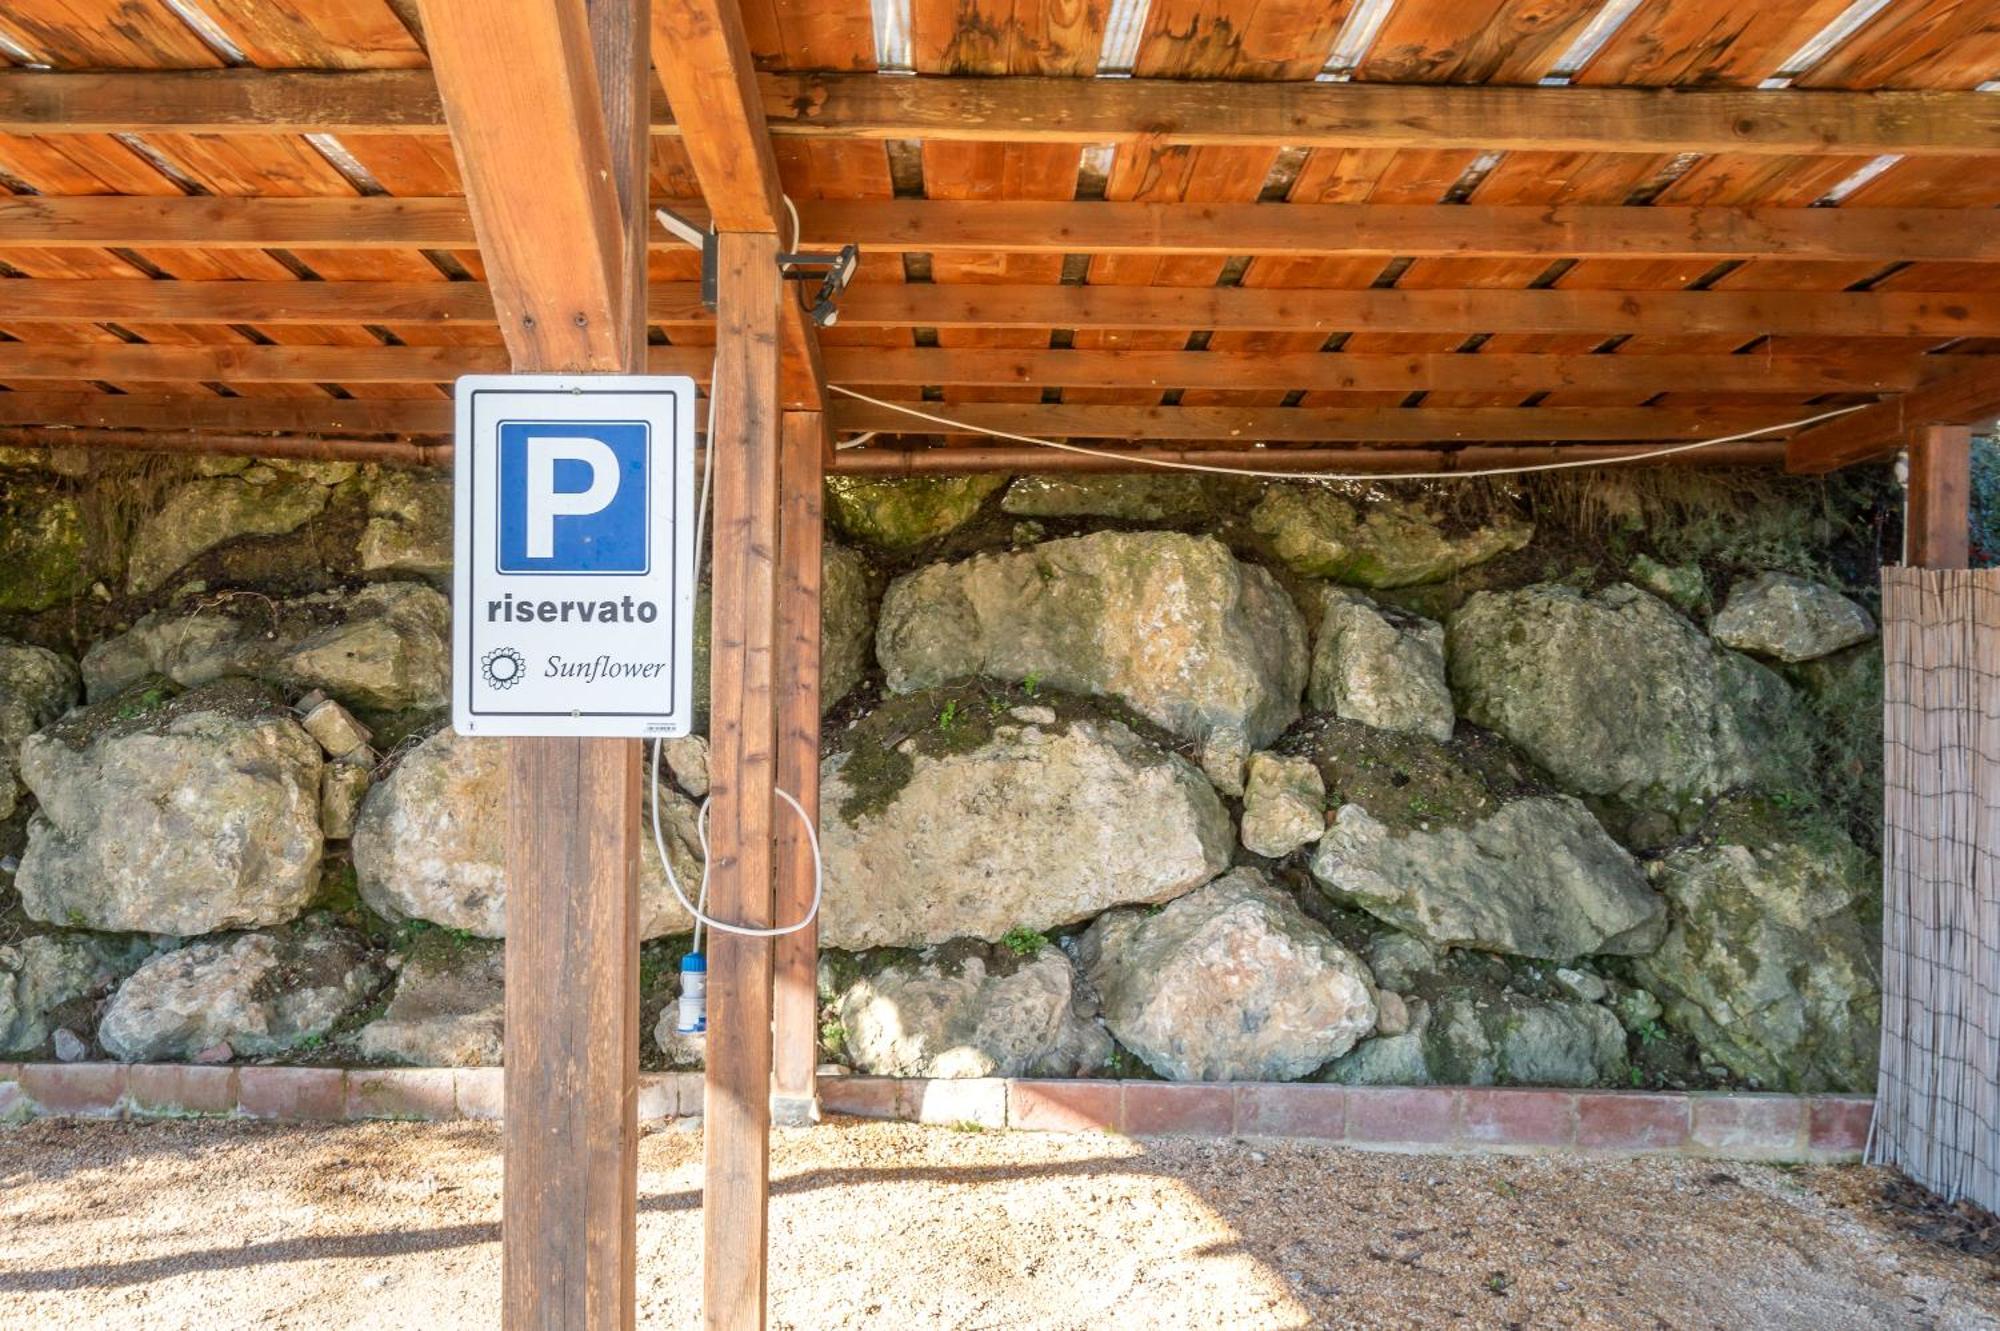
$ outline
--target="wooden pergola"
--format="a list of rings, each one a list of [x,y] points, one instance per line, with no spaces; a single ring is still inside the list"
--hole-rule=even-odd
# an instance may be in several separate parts
[[[436,462],[448,458],[451,378],[491,370],[685,372],[710,386],[716,456],[712,911],[750,923],[796,916],[812,886],[804,836],[771,808],[774,783],[812,803],[817,778],[819,498],[823,474],[1145,467],[1180,460],[1284,472],[1396,473],[1619,457],[1727,434],[1753,438],[1675,459],[1821,471],[1908,449],[1917,562],[1962,561],[1968,428],[2000,412],[2000,14],[1995,0],[1734,4],[1719,0],[1138,0],[1046,6],[966,0],[68,0],[10,0],[0,24],[0,442]],[[506,1274],[510,1326],[631,1326],[637,1018],[635,892],[641,776],[635,741],[516,740],[508,938]],[[713,1327],[763,1324],[767,1124],[813,1102],[815,943],[809,931],[772,944],[720,936],[713,942],[707,1144],[705,1307]],[[834,326],[819,329],[778,272],[781,251],[850,245],[863,256]],[[651,222],[649,197],[716,229],[718,306],[703,304],[699,256]],[[984,433],[1090,442],[1092,457],[980,440]]]

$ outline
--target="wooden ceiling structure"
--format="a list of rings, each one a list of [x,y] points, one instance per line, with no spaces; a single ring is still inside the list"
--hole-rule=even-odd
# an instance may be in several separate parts
[[[1127,0],[1031,5],[1005,0],[750,0],[742,22],[778,180],[764,198],[702,198],[704,136],[681,136],[666,88],[654,88],[650,190],[688,214],[797,206],[803,247],[859,245],[862,267],[810,365],[787,372],[786,406],[825,406],[843,472],[1117,463],[993,445],[977,429],[1285,470],[1407,470],[1509,459],[1602,456],[1782,425],[1867,403],[1868,411],[1682,459],[1776,462],[1810,472],[1893,451],[1915,426],[1981,423],[2000,411],[2000,94],[2000,0],[1812,0],[1758,7],[1717,0]],[[451,378],[508,364],[416,6],[408,0],[12,0],[0,13],[0,438],[116,445],[254,450],[273,435],[344,456],[442,457]],[[648,310],[651,367],[708,379],[714,334],[694,251],[655,233]],[[799,356],[816,340],[794,312],[786,343]],[[952,423],[909,418],[900,401]]]

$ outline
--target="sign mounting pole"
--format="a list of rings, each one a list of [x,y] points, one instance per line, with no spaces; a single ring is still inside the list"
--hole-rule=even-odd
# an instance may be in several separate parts
[[[511,740],[506,971],[503,1281],[504,1327],[628,1331],[635,1324],[638,1001],[637,902],[642,768],[638,740],[569,738]],[[508,5],[482,0],[421,0],[429,49],[502,331],[516,371],[571,374],[643,372],[648,0],[542,0]]]

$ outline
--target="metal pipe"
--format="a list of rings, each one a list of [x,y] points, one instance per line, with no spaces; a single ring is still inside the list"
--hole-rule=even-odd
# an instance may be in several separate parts
[[[1391,476],[1402,473],[1533,466],[1572,461],[1619,462],[1669,445],[1599,446],[1474,446],[1448,450],[1389,448],[1360,449],[1252,448],[1195,450],[1163,448],[1120,449],[1085,455],[1037,447],[941,447],[921,449],[871,448],[836,450],[827,471],[837,475],[920,475],[1002,471],[1140,473],[1163,470],[1141,459],[1219,467],[1296,473],[1345,472]],[[1665,456],[1646,465],[1783,465],[1785,445],[1778,442],[1730,444]]]

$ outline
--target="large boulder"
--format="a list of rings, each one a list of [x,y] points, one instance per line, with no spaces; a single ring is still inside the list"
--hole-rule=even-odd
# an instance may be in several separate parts
[[[848,747],[822,764],[821,809],[826,888],[820,935],[825,946],[856,950],[879,946],[921,947],[967,936],[995,941],[1017,927],[1040,930],[1084,920],[1115,904],[1168,901],[1205,883],[1227,866],[1235,830],[1216,793],[1196,768],[1115,721],[1081,714],[1062,722],[1044,708],[1045,721],[954,721],[972,734],[944,733],[933,723],[921,735],[899,736],[894,710],[884,709],[844,738]],[[920,698],[903,700],[906,709],[925,706]]]
[[[1266,743],[1297,718],[1307,667],[1304,626],[1296,610],[1266,571],[1239,562],[1214,539],[1165,532],[1103,532],[1044,543],[1026,552],[980,555],[966,561],[927,567],[892,583],[883,603],[876,650],[892,691],[909,691],[972,675],[1041,682],[1071,692],[1117,697],[1157,724],[1198,740],[1216,728],[1239,727],[1254,746]]]
[[[0,486],[0,612],[43,610],[66,602],[84,593],[92,583],[92,560],[83,509],[74,491],[46,477],[9,472]]]
[[[1829,586],[1787,574],[1767,572],[1732,588],[1728,600],[1711,624],[1712,636],[1729,647],[1789,663],[1816,659],[1873,638],[1877,627],[1867,611]]]
[[[1441,581],[1462,570],[1526,546],[1533,535],[1533,526],[1513,513],[1502,512],[1477,522],[1454,521],[1425,497],[1396,498],[1378,488],[1316,484],[1280,485],[1268,489],[1250,515],[1249,525],[1263,549],[1293,572],[1365,588],[1394,588]]]
[[[978,474],[955,476],[892,478],[837,476],[826,479],[827,514],[838,531],[851,540],[894,554],[907,553],[964,525],[979,511],[985,500],[1007,482],[1004,475]]]
[[[368,999],[383,977],[357,937],[337,928],[305,926],[279,934],[251,933],[228,940],[203,940],[153,958],[124,981],[107,1007],[98,1029],[98,1040],[113,1057],[127,1062],[184,1059],[225,1043],[234,1055],[254,1057],[284,1052],[328,1032],[339,1019]]]
[[[871,615],[870,573],[866,560],[856,551],[827,541],[823,546],[821,564],[821,712],[829,711],[860,682],[870,663],[874,627]]]
[[[255,465],[237,474],[187,481],[169,493],[161,507],[141,522],[132,538],[127,574],[128,590],[142,594],[160,587],[169,577],[205,551],[243,536],[289,534],[320,513],[327,503],[328,489],[310,478]]]
[[[189,686],[237,673],[267,680],[294,694],[317,688],[350,706],[377,711],[440,707],[449,700],[450,607],[440,592],[422,583],[394,582],[369,585],[353,592],[309,595],[278,602],[254,593],[230,594],[192,609],[161,610],[143,617],[129,632],[97,644],[83,657],[82,673],[91,700],[109,697],[149,674],[162,674]]]
[[[1450,738],[1454,728],[1454,708],[1445,670],[1445,630],[1439,623],[1397,610],[1381,608],[1364,595],[1339,588],[1324,588],[1321,593],[1322,612],[1312,651],[1307,697],[1308,707],[1383,729],[1424,734],[1442,741]]]
[[[81,709],[22,743],[21,776],[39,801],[15,882],[29,916],[47,922],[105,930],[187,935],[283,923],[298,914],[317,889],[323,836],[318,822],[322,754],[281,703],[247,680],[225,680],[167,699],[158,688]]]
[[[363,572],[408,574],[439,579],[450,572],[453,558],[454,488],[450,476],[431,476],[403,470],[383,471],[368,499],[368,519],[357,545],[358,565]]]
[[[1447,638],[1450,671],[1462,716],[1507,736],[1573,792],[1642,802],[1709,797],[1769,774],[1773,760],[1770,739],[1792,707],[1789,689],[1775,674],[1745,656],[1720,648],[1660,599],[1624,583],[1586,597],[1565,586],[1546,584],[1509,592],[1477,593],[1452,617]]]
[[[0,945],[0,1056],[35,1053],[49,1040],[63,1010],[98,995],[136,968],[150,952],[143,940],[76,933],[55,933],[30,936],[14,944]]]
[[[78,700],[80,676],[69,659],[46,649],[0,639],[0,820],[13,815],[22,792],[18,779],[18,751],[24,738],[54,722]]]
[[[351,841],[360,894],[370,907],[391,920],[418,919],[486,938],[504,937],[509,772],[505,742],[460,736],[447,726],[404,754],[392,772],[365,795]],[[651,831],[653,811],[650,801],[642,809],[640,896],[641,937],[688,932],[694,922],[671,893]],[[665,840],[683,891],[692,900],[699,886],[701,865],[696,847],[693,803],[663,784],[658,793]]]
[[[1100,517],[1137,522],[1181,524],[1211,521],[1257,491],[1255,481],[1170,471],[1156,471],[1137,474],[1046,473],[1019,477],[1008,488],[1000,503],[1004,513],[1034,518]]]
[[[1319,1079],[1349,1085],[1500,1085],[1580,1087],[1628,1085],[1630,1072],[1624,1028],[1605,1007],[1568,999],[1536,998],[1507,990],[1451,989],[1434,1000],[1410,999],[1413,1021],[1408,1032],[1368,1039],[1324,1070]]]
[[[1065,1077],[1091,1075],[1105,1068],[1112,1052],[1111,1040],[1095,1018],[1095,1008],[1068,957],[1058,947],[1030,945],[1033,953],[1024,957],[1006,949],[963,939],[892,963],[847,985],[835,1000],[847,1054],[857,1070],[878,1075],[910,1077]]]
[[[502,1061],[504,1041],[504,945],[477,941],[453,941],[448,944],[415,949],[404,961],[396,980],[394,993],[382,1016],[362,1027],[357,1046],[364,1059],[429,1067],[460,1066],[498,1066]]]
[[[1341,806],[1311,861],[1312,874],[1331,896],[1438,946],[1461,947],[1562,961],[1594,953],[1640,954],[1657,945],[1665,929],[1665,906],[1632,857],[1606,834],[1586,807],[1570,796],[1520,798],[1465,825],[1396,832],[1356,803]]]
[[[1785,1091],[1868,1091],[1875,1086],[1880,1021],[1879,939],[1863,922],[1861,907],[1880,888],[1867,860],[1837,833],[1824,829],[1803,837],[1750,826],[1727,831],[1712,844],[1675,851],[1659,862],[1655,880],[1672,905],[1673,924],[1661,946],[1634,966],[1637,980],[1664,1000],[1668,1022],[1692,1034],[1707,1054],[1758,1086]]]
[[[1118,1040],[1164,1078],[1183,1081],[1294,1080],[1345,1053],[1374,1028],[1377,1017],[1374,989],[1366,967],[1256,869],[1239,869],[1153,913],[1131,910],[1110,911],[1089,928],[1078,948],[1090,979],[1102,998],[1104,1019]]]

